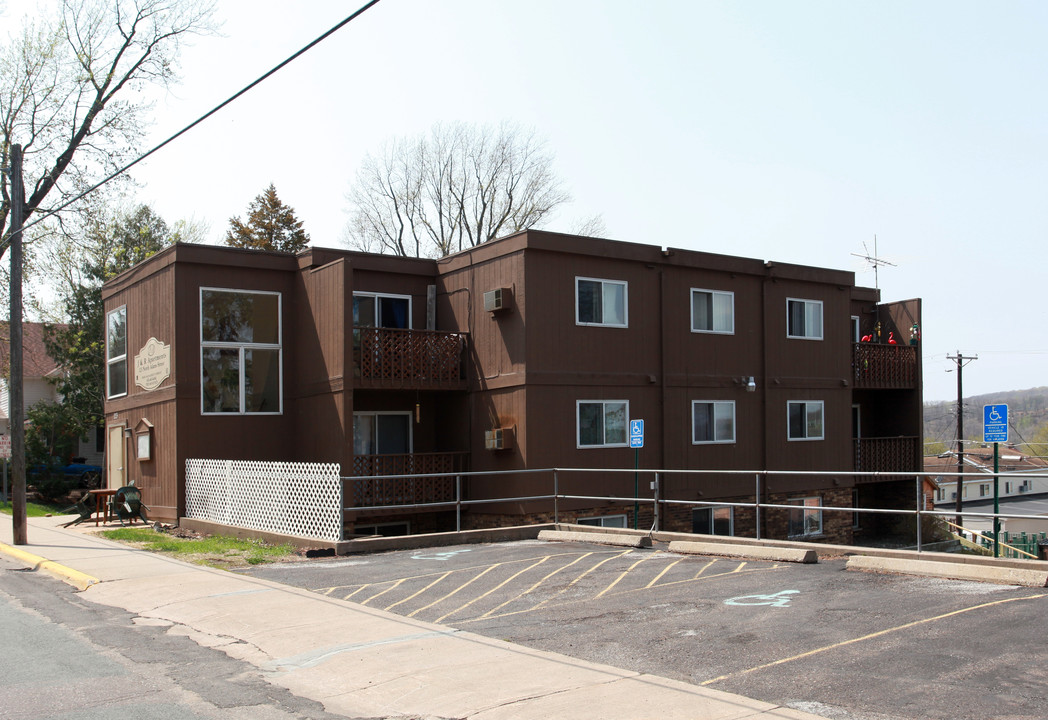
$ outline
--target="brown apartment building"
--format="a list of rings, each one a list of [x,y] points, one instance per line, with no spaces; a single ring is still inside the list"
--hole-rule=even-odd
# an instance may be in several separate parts
[[[745,474],[663,474],[660,498],[682,501],[753,502],[756,470],[785,470],[811,473],[763,477],[761,501],[797,507],[762,514],[762,535],[850,541],[856,533],[883,533],[882,516],[804,511],[804,506],[912,507],[913,478],[845,472],[918,472],[921,468],[920,299],[881,305],[878,290],[857,287],[850,272],[529,230],[437,261],[314,248],[294,256],[201,245],[175,245],[110,281],[103,290],[107,319],[107,421],[109,485],[136,480],[156,518],[173,522],[185,512],[184,469],[187,458],[340,462],[349,507],[405,505],[454,497],[454,479],[367,481],[370,476],[490,471],[464,481],[469,500],[528,497],[552,493],[549,475],[515,472],[541,468],[587,468],[591,472],[558,472],[561,494],[629,499],[637,490],[634,474],[591,469],[746,470]],[[751,508],[702,508],[669,502],[660,509],[663,528],[753,535],[755,519]],[[347,512],[347,531],[416,532],[455,529],[451,512],[388,508]],[[560,519],[650,526],[652,507],[622,501],[561,500]],[[551,500],[468,505],[462,518],[464,528],[550,518]],[[630,449],[629,425],[644,419],[644,448]]]

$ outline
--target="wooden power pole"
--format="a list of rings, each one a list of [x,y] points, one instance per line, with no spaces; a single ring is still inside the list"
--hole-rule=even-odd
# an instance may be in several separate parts
[[[963,474],[964,470],[963,455],[964,450],[963,445],[963,398],[962,369],[969,361],[978,360],[977,356],[966,357],[958,350],[956,356],[946,356],[950,359],[955,361],[957,366],[957,452],[957,476],[955,510],[957,514],[955,518],[955,522],[959,533],[963,524],[962,511],[963,483]]]
[[[22,230],[25,208],[22,168],[22,145],[16,144],[11,146],[10,165],[11,190],[10,205],[10,255],[11,259],[10,288],[9,345],[10,350],[9,409],[12,452],[12,506],[13,540],[15,545],[28,545],[27,523],[23,367],[22,284]]]

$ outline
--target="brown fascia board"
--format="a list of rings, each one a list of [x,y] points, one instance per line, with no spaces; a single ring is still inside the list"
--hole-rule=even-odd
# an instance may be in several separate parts
[[[286,271],[295,271],[297,262],[296,256],[272,251],[263,251],[221,246],[186,243],[176,243],[150,257],[144,261],[109,280],[103,285],[102,296],[104,300],[173,264],[192,264]]]
[[[435,277],[437,273],[437,261],[429,258],[415,258],[322,247],[312,247],[296,255],[299,270],[319,268],[344,259],[354,271],[380,272]]]

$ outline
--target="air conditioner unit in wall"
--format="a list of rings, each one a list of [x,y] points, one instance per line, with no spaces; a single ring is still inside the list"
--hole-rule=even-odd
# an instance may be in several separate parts
[[[510,288],[499,288],[492,290],[483,293],[485,311],[490,312],[496,312],[508,309],[510,304],[511,292]]]
[[[496,428],[485,432],[485,448],[489,450],[500,450],[512,448],[513,444],[513,427],[507,428]]]

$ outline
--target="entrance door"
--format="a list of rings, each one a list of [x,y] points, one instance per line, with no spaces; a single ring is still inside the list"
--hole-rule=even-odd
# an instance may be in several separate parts
[[[106,454],[107,488],[117,489],[125,485],[126,476],[125,472],[126,462],[126,444],[124,438],[124,426],[108,426],[107,431]]]

